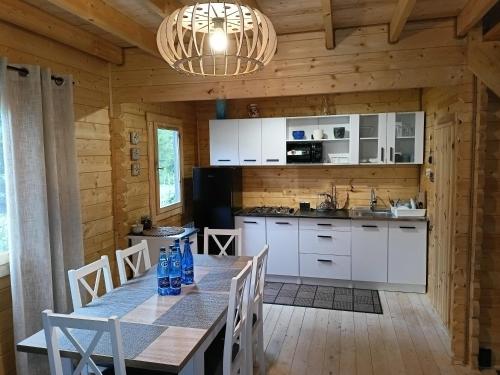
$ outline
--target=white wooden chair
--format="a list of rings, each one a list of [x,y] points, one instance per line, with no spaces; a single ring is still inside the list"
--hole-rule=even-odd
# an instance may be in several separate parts
[[[226,251],[233,240],[235,241],[236,249],[236,256],[240,256],[242,251],[241,250],[241,244],[242,232],[241,228],[235,229],[211,229],[205,226],[204,231],[204,254],[207,255],[209,250],[209,239],[212,238],[219,248],[220,252],[218,255],[222,255],[227,256],[227,251]],[[221,244],[217,236],[229,236],[229,237],[224,245]]]
[[[223,357],[223,375],[246,375],[247,368],[248,356],[248,338],[249,330],[248,325],[252,323],[250,311],[251,304],[250,295],[252,264],[250,260],[245,267],[236,277],[232,278],[229,299],[229,303],[227,315]]]
[[[117,262],[121,286],[128,282],[126,269],[125,262],[130,267],[133,273],[132,279],[139,275],[140,276],[142,259],[144,259],[144,271],[150,270],[151,266],[151,262],[149,253],[148,244],[146,240],[142,240],[140,243],[123,250],[117,250],[116,253]],[[135,264],[133,263],[134,259],[129,259],[135,256]]]
[[[49,310],[45,310],[42,314],[43,325],[47,346],[51,375],[63,375],[63,365],[60,354],[59,339],[61,333],[69,340],[80,354],[81,358],[74,371],[73,374],[87,374],[89,369],[93,374],[102,375],[101,369],[97,365],[91,357],[96,346],[104,333],[109,333],[113,357],[114,375],[126,375],[126,372],[123,347],[119,321],[115,316],[108,319],[72,316],[71,315],[55,314]],[[69,329],[75,329],[96,332],[87,348],[83,347]]]
[[[93,301],[99,297],[98,292],[102,272],[104,275],[104,280],[106,293],[107,293],[113,290],[113,285],[111,271],[108,256],[102,256],[99,260],[84,266],[76,270],[69,270],[68,275],[73,307],[74,309],[82,307],[83,303],[80,291],[80,282],[91,296]],[[96,274],[94,287],[92,288],[85,279],[85,277],[95,272]]]
[[[259,374],[263,375],[266,373],[263,334],[263,298],[269,246],[266,244],[262,250],[253,259],[253,263],[251,279],[250,302],[251,304],[249,320],[250,320],[248,338],[248,362],[247,375],[253,374],[253,366],[254,358],[258,365],[259,369]]]

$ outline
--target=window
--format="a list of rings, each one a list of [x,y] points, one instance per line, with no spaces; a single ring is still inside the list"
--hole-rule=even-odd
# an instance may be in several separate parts
[[[156,131],[158,175],[158,180],[159,208],[163,209],[181,202],[180,179],[180,149],[179,145],[180,135],[178,130],[157,127]]]
[[[5,175],[5,167],[3,155],[3,126],[1,123],[1,117],[0,120],[0,276],[5,276],[8,272],[8,240],[7,215],[6,198]]]
[[[151,215],[154,222],[160,221],[174,215],[182,213],[182,161],[181,138],[181,125],[178,120],[164,116],[148,113],[147,118],[148,122],[149,162],[150,202]]]

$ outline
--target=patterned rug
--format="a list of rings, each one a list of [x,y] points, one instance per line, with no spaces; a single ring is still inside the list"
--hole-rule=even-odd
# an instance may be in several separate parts
[[[370,313],[383,314],[378,291],[373,290],[339,287],[308,285],[301,285],[286,283],[266,282],[264,290],[264,303],[273,304],[288,305],[320,308],[334,310],[350,311]]]

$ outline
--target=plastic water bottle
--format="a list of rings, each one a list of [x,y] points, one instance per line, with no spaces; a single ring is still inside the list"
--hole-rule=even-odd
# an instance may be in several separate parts
[[[182,284],[188,285],[193,284],[194,280],[194,269],[193,256],[191,250],[189,238],[186,238],[184,244],[184,250],[182,260]]]
[[[181,293],[182,269],[182,262],[181,258],[179,241],[177,239],[175,244],[172,248],[170,259],[170,268],[169,272],[170,288],[170,295],[177,295]]]
[[[157,268],[158,294],[162,296],[168,295],[170,294],[169,265],[169,258],[165,247],[160,248],[160,253]]]

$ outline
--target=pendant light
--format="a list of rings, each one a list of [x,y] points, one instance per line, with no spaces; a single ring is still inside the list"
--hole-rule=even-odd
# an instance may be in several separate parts
[[[192,75],[211,76],[233,76],[251,73],[261,69],[270,62],[276,51],[277,41],[276,34],[272,24],[268,18],[258,10],[242,4],[237,0],[231,0],[223,2],[210,1],[204,2],[194,2],[175,11],[162,21],[157,33],[157,43],[161,56],[175,69],[180,72]]]

